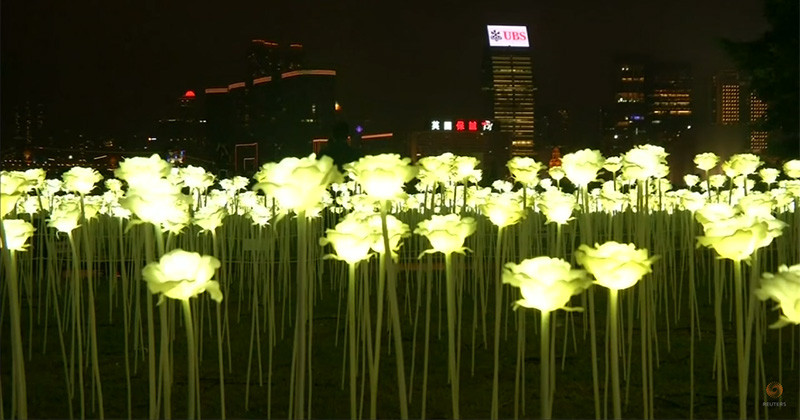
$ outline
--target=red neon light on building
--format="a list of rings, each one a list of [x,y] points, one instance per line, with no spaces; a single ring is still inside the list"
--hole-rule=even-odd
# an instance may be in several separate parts
[[[468,130],[471,131],[476,131],[478,130],[477,125],[477,121],[472,120],[474,121],[468,121]]]
[[[459,131],[463,131],[465,130],[465,126],[464,121],[460,120],[456,122],[456,130]]]

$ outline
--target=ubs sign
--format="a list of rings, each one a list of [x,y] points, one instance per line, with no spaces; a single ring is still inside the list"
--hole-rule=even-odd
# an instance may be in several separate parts
[[[529,47],[529,38],[526,26],[487,25],[487,30],[489,41],[489,45],[493,47]]]

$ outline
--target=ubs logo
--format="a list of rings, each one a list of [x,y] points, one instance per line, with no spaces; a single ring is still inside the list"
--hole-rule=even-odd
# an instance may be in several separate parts
[[[490,36],[491,39],[496,42],[502,40],[503,38],[500,33],[500,32],[496,30],[492,30]]]

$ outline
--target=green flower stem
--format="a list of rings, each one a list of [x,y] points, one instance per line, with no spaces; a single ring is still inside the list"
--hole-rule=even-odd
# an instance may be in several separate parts
[[[3,254],[8,256],[7,266],[8,282],[8,293],[11,321],[12,363],[12,374],[13,378],[12,393],[13,402],[12,407],[16,408],[16,414],[19,419],[27,419],[27,405],[26,382],[20,322],[20,309],[17,265],[15,251],[8,249],[7,243],[3,248],[9,251]],[[7,242],[3,231],[3,243]],[[2,225],[2,220],[0,220],[0,225]],[[12,417],[14,412],[12,408]]]
[[[741,261],[734,261],[734,292],[736,316],[737,361],[738,375],[737,373],[739,400],[739,413],[740,419],[747,419],[746,399],[747,387],[747,375],[745,363],[744,346],[744,328],[743,307]]]
[[[449,359],[449,372],[451,386],[452,412],[452,418],[456,420],[460,418],[459,413],[459,373],[456,364],[455,320],[456,316],[455,285],[454,283],[452,261],[452,252],[445,254],[446,280],[447,307],[448,323],[448,337]]]
[[[386,267],[386,259],[382,253],[379,257],[379,263],[378,282],[376,304],[377,309],[376,314],[375,341],[375,348],[374,353],[373,368],[370,373],[370,418],[374,420],[376,417],[378,390],[377,388],[378,384],[382,337],[383,336],[382,327],[384,309],[383,308],[385,297]]]
[[[399,399],[401,415],[401,419],[408,419],[407,398],[406,400],[407,390],[405,380],[405,373],[403,360],[402,339],[398,303],[396,292],[396,285],[391,254],[386,216],[389,202],[384,202],[381,206],[381,218],[384,246],[385,251],[383,256],[386,262],[387,272],[387,296],[389,303],[390,314],[392,318],[393,334],[395,350]]]
[[[148,340],[148,373],[149,397],[149,418],[153,419],[158,417],[158,412],[156,378],[155,345],[153,311],[153,298],[151,294],[147,293],[145,294],[147,314]],[[154,255],[150,229],[145,229],[145,258],[148,263],[158,261]]]
[[[495,420],[499,418],[499,359],[500,335],[501,314],[502,306],[502,273],[501,250],[503,235],[503,227],[498,227],[498,231],[496,240],[495,257],[496,272],[495,283],[495,306],[494,349],[494,360],[493,381],[492,394],[491,419]]]
[[[217,345],[218,357],[218,364],[220,389],[221,419],[226,420],[225,397],[223,351],[222,341],[223,333],[221,314],[222,310],[222,303],[218,302],[216,306]],[[215,258],[220,258],[219,252],[218,239],[215,231],[211,231],[212,235],[212,251]],[[253,315],[257,318],[257,313]]]
[[[297,214],[298,255],[297,264],[297,295],[295,327],[295,336],[293,360],[293,373],[292,377],[293,383],[289,417],[299,420],[304,418],[305,384],[305,377],[307,342],[306,332],[307,322],[308,286],[307,271],[307,223],[304,210]]]
[[[77,343],[77,350],[71,357],[71,363],[74,363],[74,357],[77,353],[77,369],[79,381],[79,389],[81,413],[81,419],[85,419],[85,400],[84,396],[83,363],[83,339],[81,309],[80,262],[74,240],[72,234],[68,232],[68,237],[72,253],[73,267],[73,298],[72,302],[73,310],[73,351],[75,343]],[[74,387],[74,375],[72,382]],[[75,369],[73,365],[70,369]]]
[[[421,419],[425,419],[427,397],[427,387],[429,355],[430,321],[431,313],[432,287],[433,280],[432,269],[432,262],[430,257],[426,264],[427,274],[425,282],[426,292],[426,318],[425,325],[424,348],[423,377],[421,404]]]
[[[590,327],[590,336],[591,354],[592,370],[593,390],[595,410],[595,418],[600,419],[600,413],[599,378],[597,363],[596,336],[595,307],[594,302],[594,288],[589,288],[587,292],[588,296],[588,315]],[[592,244],[593,234],[589,210],[589,202],[587,186],[580,186],[579,192],[582,205],[581,220],[583,222],[581,228],[581,239],[583,243]]]
[[[195,418],[195,411],[196,405],[195,401],[197,385],[196,371],[197,357],[193,324],[194,324],[189,300],[181,300],[183,309],[187,340],[188,382],[188,396],[187,419],[192,420]]]
[[[694,372],[694,349],[695,345],[694,340],[695,331],[696,303],[695,278],[695,250],[693,246],[695,233],[694,217],[690,212],[690,217],[688,221],[689,229],[688,241],[689,271],[689,295],[690,317],[690,367],[689,371],[690,375],[690,395],[689,416],[690,420],[694,418],[694,405],[695,395]]]
[[[553,391],[550,389],[551,381],[550,368],[551,370],[549,350],[550,352],[550,311],[542,311],[540,319],[540,401],[540,411],[542,419],[551,419],[552,415],[550,403],[550,393]]]
[[[610,351],[613,406],[614,419],[621,419],[621,406],[620,389],[619,368],[618,364],[619,352],[618,348],[619,344],[618,337],[618,290],[614,289],[609,289],[609,297],[610,309],[609,313],[610,321]]]
[[[714,298],[715,324],[715,359],[717,390],[717,412],[719,420],[723,420],[723,385],[724,353],[723,342],[722,311],[722,302],[723,286],[720,273],[720,266],[719,261],[714,260],[714,284],[715,294]]]
[[[352,263],[348,265],[348,300],[347,313],[348,311],[349,361],[350,389],[350,403],[351,419],[357,419],[357,389],[356,348],[356,334],[355,299],[356,277],[355,272],[356,268],[356,264]]]

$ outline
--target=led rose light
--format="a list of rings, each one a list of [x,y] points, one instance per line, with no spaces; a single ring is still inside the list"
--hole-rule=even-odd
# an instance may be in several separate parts
[[[188,418],[193,420],[196,406],[195,400],[199,383],[197,353],[194,332],[193,319],[191,313],[190,299],[198,296],[207,291],[212,299],[219,303],[224,299],[218,282],[213,280],[216,271],[221,265],[220,261],[212,256],[204,256],[194,252],[188,252],[181,249],[176,249],[163,255],[158,262],[151,262],[142,269],[142,277],[146,281],[148,289],[151,293],[159,295],[159,305],[165,297],[180,300],[183,308],[187,339],[188,383]]]
[[[568,262],[562,259],[543,256],[524,260],[520,264],[506,263],[502,278],[503,283],[519,288],[522,298],[514,303],[515,307],[535,308],[541,312],[540,325],[540,396],[541,402],[540,409],[542,419],[548,419],[552,417],[552,394],[554,386],[553,380],[555,373],[551,364],[550,317],[552,311],[563,309],[571,311],[580,308],[570,308],[566,306],[572,296],[578,294],[591,285],[591,281],[587,276],[586,271],[572,268]]]
[[[536,185],[538,181],[538,174],[544,167],[543,163],[536,162],[533,158],[528,157],[514,156],[506,164],[515,181],[526,187],[532,187]]]
[[[524,209],[522,207],[520,198],[514,194],[508,193],[491,193],[479,208],[482,213],[495,225],[502,228],[518,223],[525,215]]]
[[[126,181],[130,187],[141,186],[145,186],[154,180],[167,177],[170,173],[171,165],[157,154],[154,154],[147,158],[143,157],[132,157],[124,159],[119,163],[119,167],[114,170],[115,177]]]
[[[791,324],[800,324],[800,264],[789,267],[785,265],[780,266],[777,273],[763,273],[761,282],[759,287],[754,291],[756,296],[761,300],[771,299],[777,302],[775,309],[780,308],[782,313],[778,320],[769,327],[772,328],[779,328]]]
[[[360,185],[368,196],[381,201],[405,198],[404,186],[416,176],[418,168],[410,165],[410,158],[401,158],[399,154],[382,154],[362,157],[358,161],[349,163],[344,166],[349,175]]]
[[[716,167],[719,162],[719,158],[716,154],[709,152],[705,152],[696,155],[694,159],[695,165],[701,170],[707,172]]]
[[[64,188],[66,191],[75,192],[82,195],[88,195],[94,188],[96,183],[103,179],[102,175],[95,169],[91,168],[77,167],[73,167],[62,175],[62,179],[64,182]]]
[[[457,371],[456,352],[457,345],[455,341],[456,334],[455,327],[456,316],[455,281],[452,274],[452,253],[463,253],[467,249],[463,246],[466,238],[474,233],[477,227],[475,219],[468,217],[461,217],[455,214],[449,214],[444,216],[434,215],[429,219],[419,222],[414,233],[428,238],[433,248],[422,253],[431,253],[440,252],[445,254],[446,274],[447,315],[448,327],[449,373],[451,388],[452,410],[452,418],[459,419],[459,372]]]
[[[565,193],[555,190],[551,190],[543,193],[538,202],[538,207],[545,216],[548,223],[555,223],[561,225],[568,223],[572,218],[572,213],[577,205],[577,201],[574,195]]]
[[[651,265],[658,257],[648,258],[648,251],[644,249],[637,249],[634,244],[621,244],[612,240],[601,245],[593,247],[583,244],[577,250],[575,256],[578,263],[597,279],[597,284],[610,289],[619,290],[626,289],[634,285],[646,274],[652,272]]]
[[[652,272],[652,263],[659,258],[655,256],[648,259],[648,251],[644,249],[636,249],[635,244],[624,244],[610,241],[593,248],[583,244],[576,251],[575,255],[576,261],[595,277],[596,283],[609,289],[610,341],[611,345],[608,354],[611,361],[613,412],[615,419],[621,419],[621,404],[618,361],[618,292],[634,285],[646,274]]]
[[[668,173],[668,168],[666,159],[668,155],[663,147],[646,144],[635,147],[623,155],[622,164],[622,172],[627,179],[634,180],[644,180],[650,178],[660,178],[664,176]]]
[[[535,308],[545,313],[559,309],[571,309],[566,307],[570,297],[579,293],[590,286],[591,282],[585,270],[573,269],[567,261],[559,258],[552,258],[544,256],[524,260],[518,264],[512,263],[506,263],[502,279],[503,283],[519,288],[523,298],[517,301],[514,305],[529,308]]]
[[[342,178],[331,157],[323,156],[317,159],[315,153],[303,158],[285,158],[278,163],[272,162],[264,164],[254,176],[257,182],[252,189],[264,191],[267,196],[274,198],[283,210],[291,210],[298,214],[314,208],[318,206],[324,191],[334,182],[341,182]]]
[[[588,184],[596,179],[597,173],[604,165],[605,160],[600,152],[596,150],[584,149],[579,151],[567,154],[562,157],[562,167],[566,173],[566,177],[574,184],[579,187],[586,187]]]

